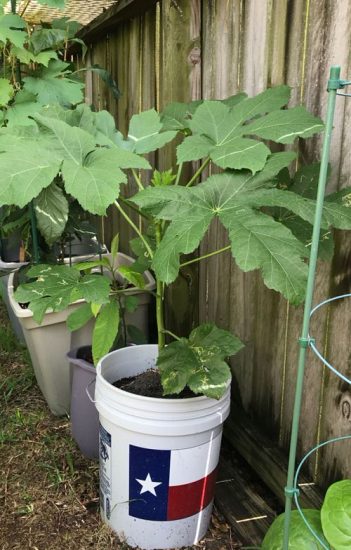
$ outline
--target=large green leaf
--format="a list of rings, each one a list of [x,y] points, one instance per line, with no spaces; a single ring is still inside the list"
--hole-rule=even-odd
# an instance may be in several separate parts
[[[63,158],[78,165],[82,164],[87,155],[95,149],[95,142],[93,137],[79,127],[71,126],[60,120],[55,120],[54,118],[46,117],[40,114],[36,114],[32,118],[41,125],[51,131],[54,137],[56,138],[52,145],[56,144],[56,149]]]
[[[57,102],[63,105],[67,105],[80,103],[83,99],[83,92],[84,84],[70,78],[68,68],[70,65],[59,60],[50,60],[48,67],[42,67],[37,76],[28,76],[23,78],[24,88],[29,92],[37,95],[38,101],[43,105]]]
[[[261,269],[263,279],[267,287],[280,292],[293,304],[301,303],[304,299],[307,276],[307,265],[302,261],[307,252],[304,247],[285,226],[275,221],[271,217],[260,212],[256,212],[248,208],[239,208],[228,216],[224,214],[220,215],[221,220],[228,230],[232,248],[232,253],[239,267],[245,272],[255,269]]]
[[[27,33],[23,31],[26,27],[26,23],[18,14],[11,14],[0,15],[0,41],[6,43],[8,39],[12,44],[18,47],[22,47],[27,37]]]
[[[51,185],[41,191],[34,201],[34,205],[38,229],[45,239],[49,246],[53,245],[55,241],[57,241],[64,231],[68,218],[68,211],[69,207],[67,199],[59,186],[53,182]]]
[[[79,271],[73,267],[65,265],[47,265],[43,264],[32,267],[28,272],[28,276],[32,278],[38,278],[35,282],[28,283],[20,285],[16,291],[15,296],[16,300],[22,303],[29,303],[29,306],[33,313],[34,319],[40,324],[46,310],[60,311],[64,309],[71,303],[79,299],[85,299],[88,303],[105,304],[109,302],[110,284],[109,278],[98,274],[81,275]]]
[[[351,548],[351,479],[337,482],[330,486],[326,494],[321,511],[321,520],[324,534],[332,548],[336,550],[347,550]]]
[[[14,100],[8,108],[7,107],[5,118],[7,119],[9,127],[22,126],[32,126],[36,124],[31,117],[38,112],[42,108],[41,104],[37,102],[36,96],[24,90],[20,90],[16,95]]]
[[[199,326],[193,330],[188,340],[183,338],[168,345],[160,351],[157,363],[161,375],[161,379],[165,394],[180,393],[187,385],[195,393],[218,399],[224,394],[231,376],[230,369],[223,359],[236,353],[243,347],[239,339],[227,331],[220,329],[210,322]]]
[[[0,183],[0,204],[13,204],[22,207],[29,203],[35,197],[45,188],[49,186],[59,171],[61,163],[61,160],[42,142],[34,140],[18,140],[15,147],[10,148],[9,150],[0,154],[0,170],[1,174]],[[1,138],[0,143],[0,151],[4,142]]]
[[[324,548],[317,540],[307,527],[298,511],[294,510],[291,514],[290,531],[288,550],[321,550]],[[274,521],[267,532],[262,543],[261,550],[283,550],[284,514],[280,514]],[[326,546],[327,542],[324,537],[322,530],[319,510],[305,509],[303,512],[309,524],[313,529]]]
[[[9,101],[12,97],[14,94],[14,89],[11,83],[8,79],[4,78],[0,78],[0,106],[2,106],[7,105]]]
[[[69,39],[73,38],[78,31],[82,28],[82,24],[77,21],[69,19],[69,17],[62,17],[60,18],[54,19],[51,21],[51,25],[53,29],[60,29],[65,31]]]
[[[307,138],[323,129],[323,124],[321,120],[308,113],[304,107],[296,107],[291,109],[273,112],[262,118],[253,122],[245,127],[245,134],[248,135],[252,134],[279,143],[287,144],[291,143],[298,137]]]
[[[90,304],[84,304],[69,314],[66,323],[69,330],[74,331],[79,329],[85,325],[88,321],[94,317],[91,306]]]
[[[41,64],[47,67],[51,59],[57,59],[58,57],[56,52],[52,50],[41,52],[36,54],[28,49],[24,48],[12,47],[11,54],[20,61],[28,65],[31,63],[36,63]]]
[[[164,110],[161,114],[161,118],[162,126],[163,131],[182,131],[188,129],[190,120],[196,109],[202,102],[201,100],[188,103],[184,103],[174,102],[167,105]]]
[[[147,213],[170,222],[162,240],[154,256],[153,265],[157,276],[166,283],[174,281],[179,271],[180,255],[192,252],[196,249],[204,235],[212,219],[218,217],[227,230],[231,244],[232,254],[240,268],[245,271],[260,269],[265,283],[268,287],[280,292],[292,303],[299,303],[304,299],[307,271],[305,258],[309,256],[310,236],[306,231],[306,225],[301,226],[301,220],[311,229],[316,205],[314,201],[292,191],[280,189],[275,178],[285,166],[293,159],[291,153],[276,153],[270,157],[262,171],[253,176],[247,172],[229,172],[212,176],[194,188],[183,188],[178,186],[166,188],[153,187],[137,194],[132,200]],[[332,248],[328,241],[330,233],[330,226],[351,228],[351,209],[341,204],[327,200],[323,212],[322,225],[323,251],[324,257],[329,256]],[[276,209],[287,212],[294,221],[292,226],[285,217],[281,220],[277,215]]]
[[[112,301],[101,308],[96,320],[93,332],[93,337],[92,348],[94,364],[96,365],[100,359],[110,351],[118,332],[120,317],[119,307],[116,301]]]
[[[162,128],[162,124],[160,120],[160,115],[153,109],[134,115],[131,119],[129,128],[128,141],[132,144],[134,152],[142,154],[151,152],[163,146],[174,138],[177,132],[173,131],[169,131],[161,132]]]
[[[287,86],[280,86],[267,90],[252,98],[240,98],[240,102],[226,103],[222,101],[204,101],[196,110],[189,122],[189,126],[193,135],[186,138],[177,148],[177,154],[178,162],[196,160],[208,156],[220,167],[238,169],[246,168],[254,172],[262,169],[271,151],[260,141],[254,140],[252,136],[264,137],[271,140],[283,143],[290,143],[298,136],[306,137],[322,130],[323,126],[321,121],[311,115],[301,107],[289,110],[280,110],[288,102],[290,91]]]
[[[115,201],[119,194],[120,183],[127,183],[127,177],[118,167],[112,150],[97,150],[87,156],[83,164],[79,164],[73,161],[64,161],[62,168],[62,173],[65,184],[66,191],[76,198],[84,209],[94,214],[104,215],[108,206]]]
[[[33,49],[34,54],[38,54],[46,50],[56,50],[63,45],[67,37],[67,33],[65,28],[42,28],[38,27],[40,28],[35,29],[31,35],[29,43],[31,49]]]

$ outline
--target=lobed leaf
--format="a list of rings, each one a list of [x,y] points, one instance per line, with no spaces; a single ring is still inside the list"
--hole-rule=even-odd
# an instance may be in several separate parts
[[[291,514],[289,543],[288,550],[321,550],[324,548],[317,540],[308,528],[297,510],[293,510]],[[267,532],[262,543],[262,550],[282,550],[283,546],[284,519],[285,515],[281,513],[274,521]],[[319,510],[305,509],[303,512],[309,524],[328,548],[322,529]]]
[[[347,479],[335,483],[330,486],[326,494],[321,510],[321,521],[324,534],[329,543],[334,550],[348,550],[351,546],[351,480]]]
[[[120,318],[119,305],[114,301],[110,301],[109,303],[103,306],[97,316],[93,332],[92,349],[94,364],[95,366],[103,356],[107,354],[110,350],[118,333]]]
[[[56,184],[53,181],[49,186],[42,190],[38,196],[34,199],[34,206],[38,228],[40,232],[49,246],[53,245],[57,241],[64,231],[68,218],[68,211],[69,207],[68,202],[61,188]]]

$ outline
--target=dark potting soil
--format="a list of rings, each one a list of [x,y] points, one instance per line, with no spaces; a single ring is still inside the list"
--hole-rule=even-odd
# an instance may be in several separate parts
[[[83,346],[78,349],[76,357],[89,363],[92,365],[94,365],[94,363],[92,353],[92,346]]]
[[[117,387],[127,392],[148,397],[178,399],[196,397],[196,395],[189,388],[185,388],[180,394],[173,394],[164,396],[159,371],[155,369],[150,369],[145,372],[133,377],[126,377],[113,383],[113,386]],[[82,346],[77,353],[77,358],[85,361],[93,365],[92,348],[91,346]]]
[[[159,371],[154,369],[150,369],[136,376],[124,378],[116,381],[113,385],[127,392],[148,397],[172,399],[178,399],[196,397],[196,395],[189,388],[185,388],[181,393],[168,395],[164,396]]]

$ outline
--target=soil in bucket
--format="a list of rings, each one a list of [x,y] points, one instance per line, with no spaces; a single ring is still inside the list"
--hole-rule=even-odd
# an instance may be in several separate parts
[[[180,399],[196,397],[198,396],[187,387],[179,394],[174,394],[164,395],[159,371],[155,369],[150,369],[136,376],[123,378],[113,383],[114,386],[132,394],[145,396],[146,397],[173,399]]]

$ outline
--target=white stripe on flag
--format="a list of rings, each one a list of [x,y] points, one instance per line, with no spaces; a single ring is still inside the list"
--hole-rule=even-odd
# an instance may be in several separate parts
[[[203,445],[185,449],[172,450],[171,454],[170,471],[170,485],[181,485],[194,482],[210,474],[217,466],[219,458],[221,438],[221,433],[214,438],[214,439]]]

